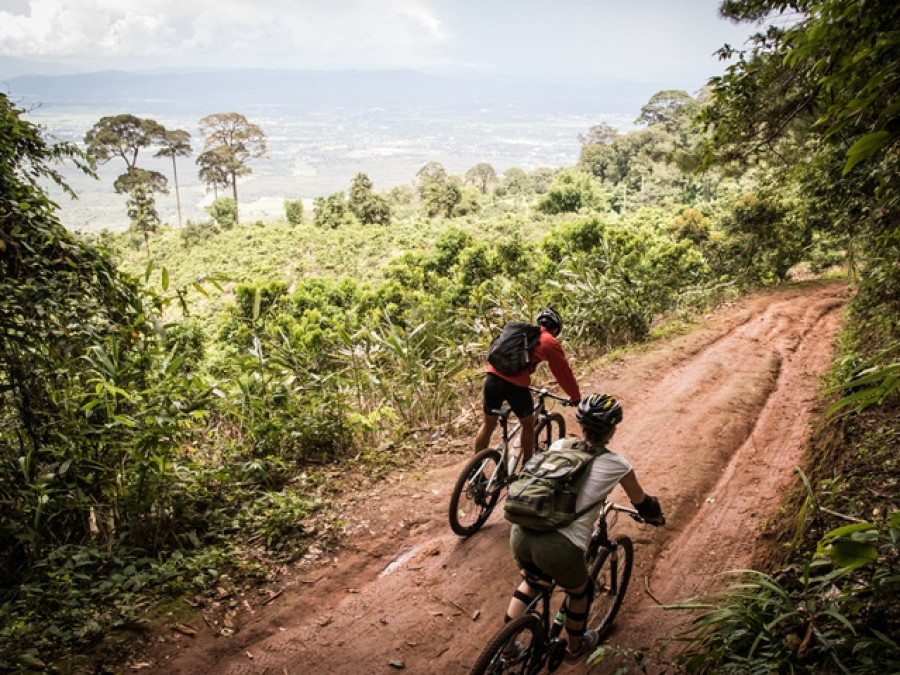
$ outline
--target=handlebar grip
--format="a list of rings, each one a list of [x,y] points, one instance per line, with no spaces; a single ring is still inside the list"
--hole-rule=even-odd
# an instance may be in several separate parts
[[[652,521],[642,517],[638,512],[634,512],[630,511],[626,511],[630,517],[638,523],[647,524],[657,527],[666,525],[666,519],[664,515],[660,515],[660,517]]]

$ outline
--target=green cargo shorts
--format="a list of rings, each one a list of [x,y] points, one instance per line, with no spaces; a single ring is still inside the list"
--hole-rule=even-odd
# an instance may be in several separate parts
[[[576,589],[588,581],[588,574],[583,551],[558,532],[535,532],[513,524],[510,534],[510,546],[520,568],[527,570],[534,567],[550,576],[564,589]]]

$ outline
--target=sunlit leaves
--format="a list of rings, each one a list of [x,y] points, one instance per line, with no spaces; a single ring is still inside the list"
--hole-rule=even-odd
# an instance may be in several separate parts
[[[818,542],[817,554],[828,556],[840,568],[854,569],[875,562],[878,557],[878,550],[876,545],[878,540],[878,533],[876,527],[869,523],[859,523],[838,528],[829,532]]]

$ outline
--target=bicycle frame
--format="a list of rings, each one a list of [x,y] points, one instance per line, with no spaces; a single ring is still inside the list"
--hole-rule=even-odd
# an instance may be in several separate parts
[[[508,428],[511,408],[507,407],[493,411],[498,417],[498,421],[501,431],[500,443],[496,446],[500,453],[500,463],[504,466],[508,466],[510,446],[515,438],[520,432],[522,427],[521,421],[516,423],[510,432]],[[539,425],[544,417],[548,417],[550,413],[546,405],[546,399],[550,398],[563,403],[568,403],[568,399],[556,395],[544,388],[528,387],[531,391],[537,394],[537,399],[533,408],[533,415],[535,415],[535,428]],[[498,471],[494,470],[488,484],[489,488],[495,485]],[[507,475],[513,472],[506,470]]]
[[[552,596],[557,585],[552,579],[525,573],[528,583],[539,592],[528,604],[522,616],[506,624],[494,635],[477,660],[472,672],[481,674],[507,672],[536,674],[546,667],[553,673],[563,662],[567,640],[562,637],[567,598],[563,599],[555,619],[551,621]],[[626,513],[637,521],[644,522],[636,510],[605,501],[601,508],[585,555],[589,577],[594,586],[594,600],[589,606],[587,615],[591,630],[596,630],[601,640],[608,634],[626,593],[633,563],[633,546],[629,538],[624,535],[610,539],[609,532],[619,513]],[[524,651],[518,651],[512,661],[507,661],[504,652],[511,643],[525,646]],[[532,639],[519,641],[524,635],[530,635]],[[595,604],[600,613],[594,614]]]
[[[501,438],[497,448],[501,451],[502,459],[507,459],[508,448],[514,439],[520,432],[522,427],[521,422],[516,422],[511,431],[508,429],[510,410],[509,406],[492,412],[497,415],[501,431]],[[528,387],[532,392],[538,394],[532,413],[535,417],[535,426],[536,428],[543,418],[551,414],[546,405],[546,399],[550,398],[568,405],[568,399],[556,395],[544,388]]]
[[[497,415],[501,430],[501,438],[497,445],[482,450],[475,454],[460,474],[451,494],[449,514],[450,525],[454,532],[461,536],[469,536],[475,532],[486,522],[501,496],[503,491],[512,481],[524,452],[513,453],[513,440],[521,437],[522,426],[520,421],[513,426],[509,418],[513,413],[509,406],[487,412]],[[543,450],[557,440],[565,437],[565,420],[562,414],[548,409],[546,399],[550,398],[565,403],[569,400],[554,394],[545,389],[531,388],[538,395],[533,410],[535,429],[535,444]]]
[[[605,501],[601,510],[585,554],[586,559],[589,560],[595,556],[600,547],[609,548],[614,551],[614,542],[609,539],[609,530],[615,523],[617,519],[615,514],[621,511],[628,512],[632,512],[637,515],[636,511],[619,506],[609,501]],[[614,513],[611,523],[608,519],[610,512]]]

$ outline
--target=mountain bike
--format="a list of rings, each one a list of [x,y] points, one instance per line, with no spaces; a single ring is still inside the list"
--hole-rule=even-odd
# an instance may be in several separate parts
[[[521,422],[509,430],[509,418],[512,410],[509,406],[489,412],[498,416],[501,433],[500,443],[496,447],[483,449],[469,461],[458,478],[451,496],[449,508],[449,519],[452,530],[460,536],[468,536],[479,530],[490,516],[502,493],[512,481],[522,459],[521,447],[518,455],[514,454],[512,443],[521,430]],[[545,451],[555,441],[565,437],[566,432],[565,419],[560,413],[548,411],[545,399],[551,399],[568,405],[568,399],[554,394],[544,388],[530,387],[531,391],[538,395],[534,408],[535,420],[535,448],[537,452]]]
[[[530,574],[527,579],[532,586],[540,589],[538,596],[531,601],[523,615],[504,625],[487,644],[470,672],[474,675],[513,673],[533,675],[539,672],[546,666],[549,672],[554,672],[563,662],[567,640],[561,637],[565,614],[565,598],[551,623],[551,600],[557,584],[551,579],[533,578]],[[619,513],[625,513],[640,523],[645,521],[636,510],[607,501],[603,505],[585,554],[590,579],[594,591],[586,625],[588,630],[597,630],[601,640],[608,636],[627,591],[633,566],[634,545],[627,535],[619,535],[610,539],[609,531],[616,521]]]

